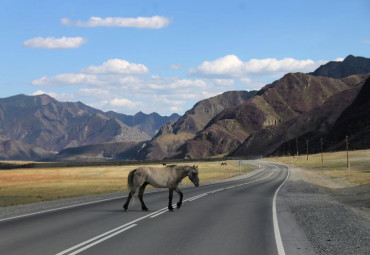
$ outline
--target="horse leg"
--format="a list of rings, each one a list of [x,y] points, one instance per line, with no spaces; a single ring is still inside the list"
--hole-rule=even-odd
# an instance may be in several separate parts
[[[148,183],[146,182],[140,187],[139,191],[138,196],[140,200],[143,212],[144,211],[148,211],[148,209],[145,205],[143,199],[143,195],[145,188]]]
[[[177,209],[179,209],[181,207],[183,198],[183,194],[181,190],[176,186],[175,191],[179,194],[180,198],[177,204]]]
[[[172,203],[173,193],[173,188],[169,188],[169,200],[168,207],[169,211],[173,211]]]
[[[134,188],[133,190],[131,190],[126,201],[124,205],[123,204],[124,211],[127,211],[128,210],[128,206],[130,201],[132,197],[135,193],[136,192]]]

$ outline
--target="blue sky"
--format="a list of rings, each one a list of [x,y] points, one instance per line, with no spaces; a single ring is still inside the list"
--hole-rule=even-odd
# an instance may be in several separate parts
[[[139,111],[150,113],[154,111],[162,115],[168,115],[174,112],[182,114],[200,100],[231,90],[247,90],[258,89],[290,72],[310,72],[328,61],[342,59],[348,55],[370,57],[370,2],[366,0],[333,0],[229,1],[184,1],[66,0],[24,1],[16,0],[2,0],[0,4],[0,98],[20,94],[34,95],[46,93],[61,101],[79,101],[105,111],[112,110],[127,114],[134,114]]]

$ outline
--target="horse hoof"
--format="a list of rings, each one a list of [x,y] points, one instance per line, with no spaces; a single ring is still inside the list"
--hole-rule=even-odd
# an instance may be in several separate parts
[[[173,212],[174,209],[173,208],[169,208],[169,211]]]
[[[142,211],[148,211],[150,209],[146,208],[142,208]]]

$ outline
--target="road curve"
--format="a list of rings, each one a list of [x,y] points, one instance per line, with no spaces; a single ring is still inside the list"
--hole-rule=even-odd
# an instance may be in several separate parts
[[[0,249],[2,254],[138,254],[284,254],[284,238],[279,247],[280,230],[278,224],[278,217],[274,216],[277,191],[287,178],[288,170],[285,166],[257,162],[261,168],[252,175],[246,178],[237,178],[231,181],[202,185],[198,187],[184,188],[184,203],[181,209],[171,212],[167,212],[168,191],[145,193],[144,198],[150,212],[141,212],[138,199],[131,205],[128,212],[123,212],[122,207],[125,197],[115,199],[21,217],[5,219],[0,221]],[[288,224],[286,217],[283,224]],[[174,196],[175,203],[178,196]]]

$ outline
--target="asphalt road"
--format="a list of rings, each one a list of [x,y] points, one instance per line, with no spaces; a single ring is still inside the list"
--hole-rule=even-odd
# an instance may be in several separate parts
[[[284,254],[284,244],[279,247],[280,237],[280,231],[277,224],[279,217],[274,217],[274,199],[278,190],[287,177],[288,169],[283,166],[261,163],[261,170],[246,178],[220,183],[182,189],[184,194],[184,202],[182,208],[171,212],[167,212],[168,190],[143,194],[149,212],[141,212],[138,198],[130,204],[129,211],[123,213],[122,206],[126,197],[88,204],[21,217],[0,220],[0,254],[61,254],[198,254]],[[290,220],[285,217],[283,221],[286,228]],[[178,197],[175,192],[173,201],[177,202]],[[283,210],[278,208],[277,212]]]

